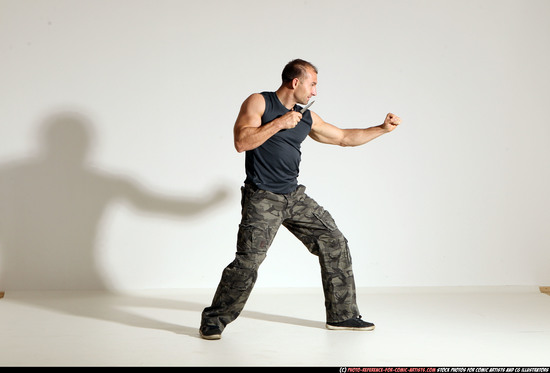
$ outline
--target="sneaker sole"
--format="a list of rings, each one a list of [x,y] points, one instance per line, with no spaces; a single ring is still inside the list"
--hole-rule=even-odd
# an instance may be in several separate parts
[[[326,328],[330,330],[345,330],[364,331],[371,331],[375,329],[375,326],[363,327],[346,327],[334,326],[327,324],[326,323]]]
[[[217,340],[221,339],[221,334],[205,335],[200,332],[200,336],[204,339],[207,340]]]

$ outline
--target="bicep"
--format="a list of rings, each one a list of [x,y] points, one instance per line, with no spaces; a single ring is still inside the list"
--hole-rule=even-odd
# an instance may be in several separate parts
[[[243,103],[241,107],[237,118],[235,123],[234,130],[236,135],[245,128],[254,127],[256,128],[261,126],[261,118],[265,109],[265,101],[260,94],[251,94]]]
[[[324,121],[315,113],[311,112],[313,122],[311,130],[309,136],[316,141],[326,144],[341,145],[344,137],[344,131],[341,129],[331,124]]]
[[[252,94],[242,105],[240,111],[234,126],[234,145],[237,151],[240,152],[252,149],[257,146],[255,137],[260,129],[262,122],[261,118],[265,110],[265,101],[262,95],[258,94]]]

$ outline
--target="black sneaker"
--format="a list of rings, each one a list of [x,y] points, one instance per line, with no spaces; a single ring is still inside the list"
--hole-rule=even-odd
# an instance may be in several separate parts
[[[200,334],[203,339],[212,340],[216,340],[221,339],[221,336],[222,332],[219,327],[215,326],[204,325],[206,326],[201,326],[200,330]]]
[[[360,314],[358,317],[347,320],[342,322],[330,323],[326,323],[326,328],[332,330],[350,330],[367,331],[371,331],[375,329],[375,324],[368,322],[362,320]]]

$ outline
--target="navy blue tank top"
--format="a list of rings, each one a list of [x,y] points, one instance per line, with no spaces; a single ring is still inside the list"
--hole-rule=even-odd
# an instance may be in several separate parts
[[[307,110],[303,115],[301,120],[296,127],[279,131],[260,146],[252,150],[246,151],[245,159],[246,177],[245,183],[251,183],[260,189],[280,194],[286,194],[294,191],[298,183],[299,167],[301,159],[301,144],[309,134],[312,124],[311,112]],[[265,110],[260,122],[263,126],[290,111],[280,101],[275,92],[262,92],[265,102]],[[300,105],[295,105],[293,110],[301,110]]]

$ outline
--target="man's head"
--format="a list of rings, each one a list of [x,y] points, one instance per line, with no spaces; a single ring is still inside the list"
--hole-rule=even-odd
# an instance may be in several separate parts
[[[316,75],[318,72],[317,68],[311,63],[301,59],[296,59],[291,61],[287,64],[283,70],[282,75],[282,80],[283,84],[287,84],[292,82],[296,78],[301,79],[307,77],[308,70],[313,71]]]
[[[309,100],[312,96],[316,96],[317,75],[318,71],[316,67],[311,63],[301,59],[295,59],[288,63],[283,70],[282,75],[282,84],[287,87],[294,90],[294,95],[298,103],[303,104],[307,104]]]

